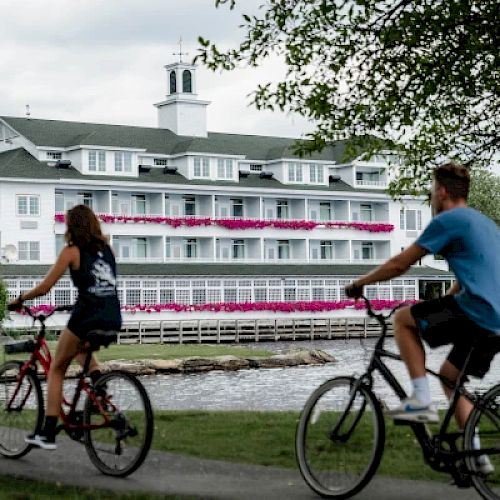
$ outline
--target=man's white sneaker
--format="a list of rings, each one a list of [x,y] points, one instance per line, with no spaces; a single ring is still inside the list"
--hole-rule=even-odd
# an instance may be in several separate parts
[[[487,455],[480,455],[476,460],[476,470],[485,476],[490,474],[494,472],[495,468]]]
[[[34,433],[29,435],[25,437],[25,442],[32,445],[39,447],[45,450],[53,450],[58,449],[54,439],[50,439],[45,435],[41,433],[39,434]]]
[[[437,411],[432,404],[426,405],[422,405],[418,400],[412,398],[402,399],[400,406],[386,413],[395,420],[422,423],[432,423],[439,422],[439,416]]]

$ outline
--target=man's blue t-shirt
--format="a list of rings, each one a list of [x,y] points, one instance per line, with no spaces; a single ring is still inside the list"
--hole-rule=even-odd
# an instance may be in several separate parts
[[[466,207],[461,207],[442,212],[435,217],[417,240],[416,244],[434,254],[440,254],[448,261],[449,265],[460,285],[460,291],[455,297],[458,304],[469,318],[481,327],[494,332],[500,334],[500,230],[492,220],[474,209]]]

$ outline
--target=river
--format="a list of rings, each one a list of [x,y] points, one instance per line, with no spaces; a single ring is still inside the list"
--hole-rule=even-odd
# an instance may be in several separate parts
[[[307,398],[318,385],[330,378],[339,375],[363,373],[368,361],[375,341],[371,339],[367,340],[352,339],[345,340],[286,342],[250,344],[257,349],[265,349],[279,353],[294,349],[321,349],[333,355],[336,359],[335,363],[319,366],[307,366],[273,369],[253,369],[230,372],[215,371],[201,374],[180,374],[155,376],[142,378],[156,409],[231,410],[298,410],[302,408]],[[491,370],[483,380],[472,379],[471,386],[476,389],[483,390],[500,381],[500,356],[493,361]],[[376,377],[375,382],[375,393],[390,407],[395,406],[398,401],[386,383]],[[427,351],[427,365],[437,371],[449,348],[445,347]],[[409,379],[403,364],[395,361],[386,362],[405,389],[409,389]],[[438,383],[432,376],[431,385],[432,397],[439,407],[446,407],[446,401]],[[395,351],[393,339],[387,339],[386,348]]]

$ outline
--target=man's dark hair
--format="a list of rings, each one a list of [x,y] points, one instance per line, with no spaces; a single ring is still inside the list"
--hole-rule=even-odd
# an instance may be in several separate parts
[[[452,200],[461,199],[467,199],[469,191],[470,179],[469,169],[463,165],[451,163],[446,163],[434,169],[433,173],[433,177],[439,187],[444,187]]]

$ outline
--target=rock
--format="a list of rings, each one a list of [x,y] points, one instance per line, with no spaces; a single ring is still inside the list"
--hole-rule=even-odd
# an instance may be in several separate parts
[[[163,360],[151,360],[150,364],[150,368],[158,372],[181,372],[183,369],[183,361],[180,359]]]

